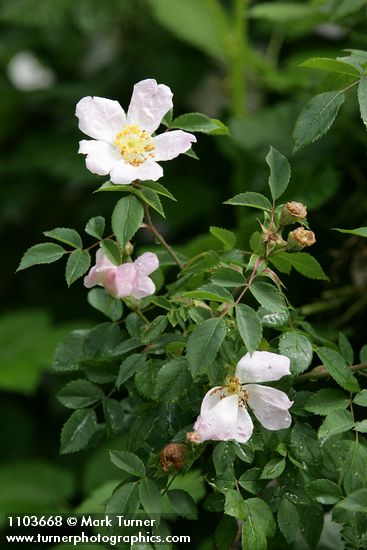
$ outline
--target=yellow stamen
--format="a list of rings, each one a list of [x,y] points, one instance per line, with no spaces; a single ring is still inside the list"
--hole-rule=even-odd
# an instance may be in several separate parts
[[[120,132],[116,135],[114,143],[119,150],[120,154],[126,162],[134,166],[139,166],[150,158],[154,158],[155,154],[153,152],[155,149],[151,136],[146,131],[141,129],[139,125],[125,125]]]
[[[237,377],[230,377],[227,384],[217,389],[212,391],[212,395],[218,391],[224,390],[226,392],[221,396],[221,400],[222,399],[231,395],[238,395],[238,400],[239,406],[246,408],[248,400],[248,393],[242,385]]]

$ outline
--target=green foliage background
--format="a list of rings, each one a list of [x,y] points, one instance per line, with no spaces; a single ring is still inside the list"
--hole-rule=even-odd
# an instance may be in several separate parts
[[[109,445],[74,456],[59,457],[59,430],[67,415],[54,396],[65,380],[49,372],[55,344],[72,328],[81,328],[102,320],[87,304],[79,282],[67,291],[58,265],[14,274],[23,251],[39,240],[42,231],[61,225],[81,229],[95,212],[108,215],[115,201],[114,193],[91,194],[96,188],[96,177],[85,170],[84,159],[76,154],[80,137],[74,113],[76,101],[87,94],[118,99],[127,108],[134,82],[151,77],[170,86],[174,93],[175,115],[196,110],[221,119],[230,127],[231,137],[200,136],[195,150],[201,161],[183,156],[165,167],[165,184],[177,198],[179,203],[165,202],[167,222],[158,221],[167,240],[180,243],[183,251],[198,252],[217,245],[207,229],[211,224],[235,230],[239,246],[244,246],[257,224],[257,213],[221,206],[221,202],[242,191],[264,192],[267,184],[267,168],[263,160],[270,144],[290,158],[293,148],[291,133],[300,111],[313,94],[334,89],[324,73],[298,66],[308,57],[338,57],[344,49],[367,49],[366,1],[320,0],[299,3],[222,1],[227,14],[224,20],[212,0],[2,0],[0,7],[0,61],[3,71],[0,80],[1,197],[0,216],[3,267],[0,274],[4,312],[0,320],[0,386],[2,393],[0,437],[2,442],[0,511],[26,511],[31,503],[41,511],[65,510],[76,505],[83,509],[83,502],[96,488],[105,487],[107,497],[121,475],[105,453]],[[358,352],[365,339],[360,329],[366,312],[367,254],[365,240],[329,231],[331,227],[353,228],[367,225],[366,212],[367,135],[361,120],[354,90],[347,97],[333,130],[316,143],[296,153],[291,160],[293,176],[285,198],[302,201],[309,207],[309,219],[318,241],[313,252],[329,275],[332,284],[284,276],[292,302],[314,323],[320,336],[333,337],[343,329]],[[46,91],[22,92],[12,85],[6,71],[9,61],[18,51],[31,50],[56,73],[57,83]],[[192,476],[190,491],[200,498],[205,488]],[[209,548],[210,527],[203,531],[200,548]]]

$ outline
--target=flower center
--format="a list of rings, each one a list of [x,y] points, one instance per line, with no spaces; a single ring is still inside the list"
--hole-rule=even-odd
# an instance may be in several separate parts
[[[119,150],[120,154],[126,162],[134,166],[139,166],[149,159],[155,156],[153,152],[155,148],[151,136],[146,131],[141,129],[139,125],[125,125],[121,131],[115,137],[114,143]]]
[[[231,377],[228,382],[223,388],[227,392],[227,396],[236,394],[238,396],[238,400],[239,406],[246,408],[248,399],[248,393],[240,383],[238,377]]]

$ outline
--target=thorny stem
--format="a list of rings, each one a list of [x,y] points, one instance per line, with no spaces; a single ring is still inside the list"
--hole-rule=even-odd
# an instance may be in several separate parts
[[[323,366],[318,366],[306,373],[299,376],[295,379],[295,383],[303,382],[308,380],[315,381],[321,379],[330,377],[330,372]],[[357,372],[362,370],[367,369],[367,363],[361,363],[354,365],[350,366],[351,373]]]
[[[183,269],[183,264],[175,252],[165,240],[163,236],[159,232],[153,224],[149,211],[149,206],[145,204],[144,207],[147,224],[144,226],[150,230],[161,244],[164,247],[180,269]]]

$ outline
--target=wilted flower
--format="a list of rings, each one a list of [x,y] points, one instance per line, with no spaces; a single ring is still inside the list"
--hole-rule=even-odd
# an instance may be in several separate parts
[[[288,428],[291,423],[291,416],[288,410],[293,403],[284,392],[270,387],[257,384],[256,382],[265,382],[278,380],[283,377],[290,374],[290,360],[284,356],[264,351],[257,351],[251,354],[247,353],[239,362],[236,369],[235,377],[231,379],[227,385],[211,389],[205,396],[202,403],[200,415],[194,425],[194,430],[199,434],[201,441],[210,440],[236,440],[243,443],[249,440],[253,431],[253,424],[247,408],[251,408],[254,414],[263,426],[269,430],[276,430]]]
[[[298,221],[302,222],[302,221],[306,219],[307,215],[307,209],[305,205],[300,202],[292,201],[283,205],[281,213],[280,222],[282,226],[292,224]]]
[[[301,250],[306,247],[313,245],[316,241],[315,235],[313,231],[308,230],[303,227],[298,227],[298,228],[290,232],[288,236],[288,243],[287,248],[294,251]]]
[[[80,144],[79,153],[86,154],[86,166],[92,172],[99,175],[105,175],[110,174],[111,181],[116,184],[128,184],[136,180],[158,180],[163,174],[163,168],[155,161],[163,161],[170,160],[187,151],[196,140],[195,135],[179,130],[165,132],[157,136],[153,136],[165,114],[172,108],[172,91],[165,85],[159,84],[153,79],[147,79],[135,84],[127,115],[117,101],[98,97],[85,97],[79,101],[76,107],[76,115],[79,119],[79,128],[94,140],[82,140]]]
[[[176,443],[170,443],[164,447],[160,455],[160,462],[163,470],[166,472],[180,471],[183,467],[185,459],[187,452],[187,448],[185,445]]]
[[[89,288],[99,285],[103,286],[107,292],[116,298],[121,298],[131,296],[140,299],[155,293],[155,285],[148,275],[155,271],[159,266],[159,261],[156,254],[148,252],[143,254],[133,262],[127,262],[118,266],[114,265],[105,255],[100,248],[96,254],[96,264],[91,269],[88,274],[84,279],[84,285]]]

